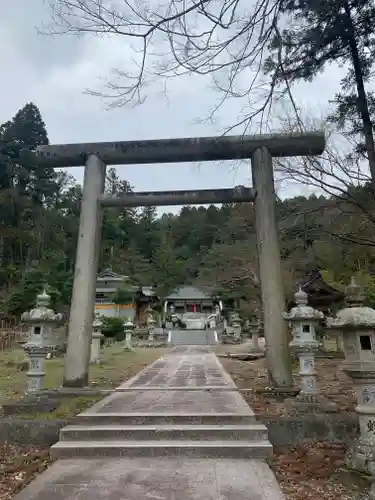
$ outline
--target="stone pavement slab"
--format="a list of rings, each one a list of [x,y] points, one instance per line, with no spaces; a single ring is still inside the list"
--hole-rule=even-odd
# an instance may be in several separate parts
[[[134,393],[134,392],[125,394],[121,393],[116,397],[96,410],[99,413],[121,413],[122,411],[138,413],[147,413],[151,412],[164,413],[184,413],[188,412],[193,413],[223,413],[248,412],[248,407],[240,394],[236,392],[204,391],[194,391],[186,392],[170,390],[168,391],[141,391]]]
[[[233,384],[231,378],[225,374],[215,355],[212,353],[210,348],[199,346],[190,347],[186,346],[173,348],[168,355],[164,356],[148,367],[138,376],[119,387],[181,387],[226,387]]]
[[[235,384],[222,367],[214,353],[209,348],[201,346],[187,347],[175,347],[169,354],[161,358],[133,379],[120,386],[121,390],[133,389],[129,392],[120,392],[111,395],[95,405],[82,414],[103,413],[181,413],[243,413],[249,415],[254,414],[241,395],[237,391],[230,392],[226,389],[232,388],[236,389]],[[183,390],[191,387],[198,389],[193,391]],[[212,388],[212,391],[202,389]],[[226,390],[220,392],[220,387]],[[155,390],[147,391],[151,388]],[[162,389],[159,393],[158,388]]]
[[[165,458],[165,460],[143,459],[99,459],[85,460],[79,459],[58,461],[17,496],[16,500],[190,500],[285,500],[273,474],[265,462],[254,460],[226,460]]]

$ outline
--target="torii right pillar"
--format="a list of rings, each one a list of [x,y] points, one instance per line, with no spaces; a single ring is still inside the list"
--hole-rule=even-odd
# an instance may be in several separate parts
[[[278,231],[276,213],[276,196],[274,184],[272,157],[269,151],[265,146],[255,150],[251,158],[253,186],[256,190],[255,206],[257,243],[263,312],[264,330],[266,345],[266,359],[270,385],[274,388],[292,388],[292,379],[291,360],[289,351],[287,326],[283,318],[285,307],[285,296],[282,272]]]

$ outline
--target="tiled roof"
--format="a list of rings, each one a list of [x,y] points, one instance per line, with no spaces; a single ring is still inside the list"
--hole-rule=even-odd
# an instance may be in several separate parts
[[[176,289],[170,294],[166,298],[166,300],[192,300],[196,299],[198,300],[211,299],[211,295],[203,292],[197,288],[192,286],[183,286]]]

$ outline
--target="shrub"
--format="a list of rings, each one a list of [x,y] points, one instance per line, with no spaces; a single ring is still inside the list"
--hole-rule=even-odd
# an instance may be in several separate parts
[[[114,317],[103,317],[102,320],[103,324],[102,331],[103,335],[108,338],[114,338],[118,341],[121,341],[125,339],[125,335],[124,331],[123,320],[122,318]]]

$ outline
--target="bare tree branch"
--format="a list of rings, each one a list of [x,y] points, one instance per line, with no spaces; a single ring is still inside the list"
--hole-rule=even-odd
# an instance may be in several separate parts
[[[274,77],[265,77],[262,70],[265,61],[267,46],[272,37],[278,33],[277,23],[280,13],[278,0],[256,0],[254,4],[241,0],[165,0],[155,4],[150,0],[47,0],[52,14],[52,24],[43,27],[42,32],[51,34],[112,36],[124,37],[129,43],[124,50],[133,52],[135,59],[129,68],[116,68],[113,73],[114,79],[106,83],[104,91],[88,90],[90,94],[112,99],[111,106],[137,105],[146,99],[146,87],[157,79],[164,80],[192,74],[210,77],[213,85],[220,93],[219,102],[211,109],[209,118],[213,119],[222,104],[230,99],[243,99],[246,104],[238,121],[229,130],[240,126],[244,132],[256,121],[262,123],[269,115],[276,92],[276,69]],[[291,91],[286,79],[287,91],[281,90],[278,94],[279,99],[285,94],[290,99]],[[280,63],[282,61],[280,44]]]

